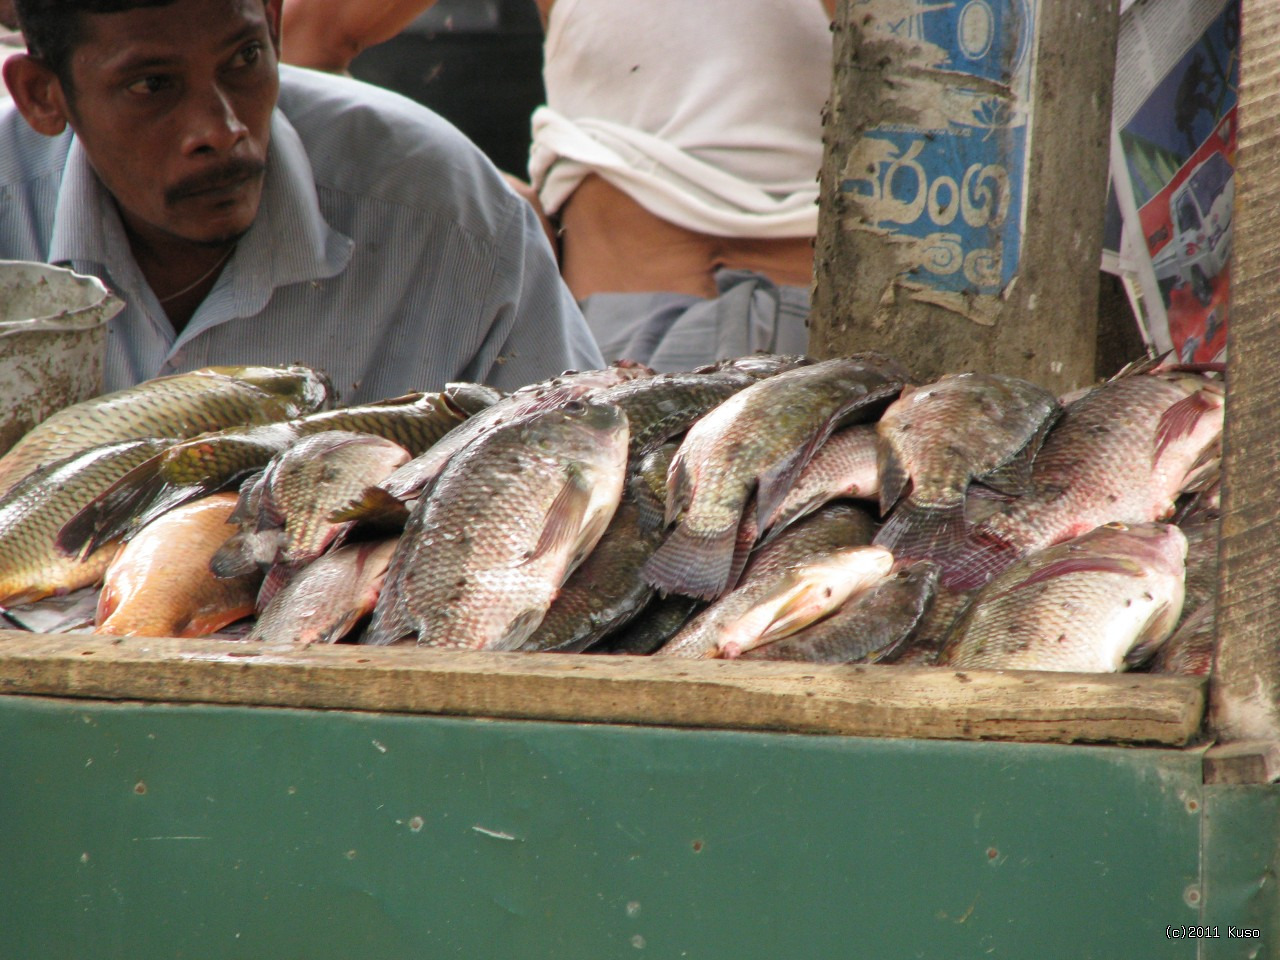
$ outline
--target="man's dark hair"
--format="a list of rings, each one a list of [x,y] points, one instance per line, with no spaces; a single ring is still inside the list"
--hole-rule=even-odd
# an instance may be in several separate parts
[[[116,13],[138,8],[169,5],[175,0],[14,0],[14,7],[29,53],[43,62],[56,73],[63,85],[69,92],[71,78],[69,66],[72,53],[83,39],[83,15]]]

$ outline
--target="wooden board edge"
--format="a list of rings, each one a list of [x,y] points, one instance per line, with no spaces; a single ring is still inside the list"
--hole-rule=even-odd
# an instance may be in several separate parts
[[[1200,732],[1206,699],[1204,678],[1124,674],[1070,674],[893,666],[828,666],[736,661],[679,661],[653,658],[328,646],[245,645],[219,641],[24,634],[0,631],[0,693],[107,699],[298,707],[516,719],[775,731],[864,737],[1188,745]]]

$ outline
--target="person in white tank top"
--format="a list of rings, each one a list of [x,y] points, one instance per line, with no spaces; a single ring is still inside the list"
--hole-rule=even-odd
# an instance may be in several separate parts
[[[629,357],[669,371],[755,350],[805,352],[822,148],[822,111],[831,87],[833,0],[535,0],[543,17],[546,105],[534,112],[528,185],[514,183],[546,219],[566,282],[579,301],[607,360]],[[286,0],[284,58],[340,70],[363,47],[391,36],[435,0],[341,5],[333,0]],[[301,40],[307,22],[320,25],[328,40]]]

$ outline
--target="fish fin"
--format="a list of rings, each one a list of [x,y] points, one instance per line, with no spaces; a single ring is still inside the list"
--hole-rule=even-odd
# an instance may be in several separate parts
[[[163,453],[152,457],[130,470],[72,516],[59,530],[55,542],[59,551],[68,556],[87,556],[99,544],[131,529],[133,514],[154,495],[155,488],[164,484],[159,475],[159,460]]]
[[[502,652],[515,650],[521,647],[534,633],[545,617],[546,609],[534,606],[523,611],[510,622],[505,633],[493,642],[485,644],[479,649]]]
[[[1145,574],[1142,566],[1126,558],[1085,555],[1081,556],[1067,556],[1038,568],[1018,583],[990,598],[994,599],[1051,580],[1065,576],[1089,572],[1097,572],[1140,577]]]
[[[1173,633],[1182,612],[1181,602],[1174,604],[1167,602],[1153,610],[1134,645],[1126,654],[1123,661],[1128,669],[1140,666],[1153,657]]]
[[[254,519],[257,512],[257,506],[261,495],[264,471],[258,470],[246,477],[241,483],[237,505],[228,518],[227,523],[232,524],[247,525]]]
[[[767,531],[777,518],[788,493],[794,485],[804,467],[817,447],[811,443],[787,458],[775,464],[759,475],[755,494],[757,526],[761,530]]]
[[[816,585],[809,585],[797,591],[783,603],[779,607],[772,621],[764,628],[751,646],[742,645],[742,651],[788,637],[811,625],[823,620],[833,612],[835,608],[825,608],[812,602],[813,591],[826,589],[829,595],[831,589]]]
[[[694,492],[694,479],[692,473],[686,468],[685,459],[678,449],[668,466],[667,493],[664,520],[664,525],[669,526],[676,522],[692,500]]]
[[[1157,427],[1155,438],[1156,444],[1152,460],[1153,464],[1158,462],[1167,447],[1180,438],[1191,435],[1202,416],[1217,409],[1218,405],[1209,401],[1202,392],[1198,391],[1173,404],[1162,414]]]
[[[388,407],[411,406],[420,402],[427,396],[424,392],[410,392],[397,396],[369,402],[361,404],[361,406],[383,408]]]
[[[550,554],[566,549],[580,541],[587,532],[582,528],[591,497],[590,491],[576,474],[569,475],[547,511],[545,521],[537,542],[521,563],[532,562]]]
[[[1035,432],[1020,449],[998,467],[975,479],[994,490],[1012,496],[1020,496],[1030,492],[1032,485],[1032,473],[1035,460],[1046,437],[1063,412],[1061,405],[1057,405],[1041,423]]]
[[[99,593],[95,610],[94,623],[95,628],[99,627],[107,620],[120,604],[122,599],[114,588],[111,581],[106,581]]]
[[[393,530],[405,527],[410,511],[406,503],[380,486],[370,486],[365,488],[362,494],[344,506],[335,509],[328,515],[327,520],[332,523],[353,522]]]
[[[734,526],[706,535],[692,533],[683,525],[677,525],[645,564],[643,574],[648,583],[663,591],[708,600],[716,599],[726,591],[732,575],[738,527]]]
[[[965,544],[941,562],[943,569],[941,580],[942,585],[953,590],[966,591],[980,588],[1023,555],[1024,551],[1014,543],[991,531],[979,531],[971,534]]]
[[[1221,463],[1222,455],[1221,442],[1212,444],[1201,452],[1194,463],[1189,467],[1180,488],[1182,492],[1190,493],[1203,491],[1214,486],[1221,479]]]
[[[379,486],[398,499],[404,501],[424,498],[428,496],[444,468],[449,461],[448,457],[440,455],[433,445],[422,454],[402,465],[381,481]]]
[[[961,553],[968,541],[963,495],[953,501],[940,503],[921,503],[909,497],[898,505],[873,538],[872,543],[890,550],[898,560],[932,559],[944,563],[949,558]]]
[[[877,466],[880,480],[879,505],[881,517],[887,516],[904,494],[909,480],[909,475],[901,460],[886,442],[878,438],[877,447]]]
[[[260,614],[264,611],[271,602],[295,577],[306,564],[298,563],[275,563],[268,569],[259,588],[255,603],[255,611]]]
[[[260,569],[257,561],[253,554],[252,543],[253,535],[242,530],[231,535],[215,552],[210,561],[210,569],[218,579],[227,579],[245,575]]]
[[[743,521],[739,526],[735,538],[733,555],[728,578],[725,585],[724,592],[734,589],[740,580],[749,560],[758,539],[757,533],[758,529],[754,521],[752,512],[748,509],[744,514]]]
[[[1122,662],[1125,669],[1133,669],[1140,667],[1155,656],[1167,640],[1169,635],[1167,631],[1162,633],[1151,634],[1140,639],[1124,656]],[[1166,604],[1157,611],[1157,616],[1168,608]]]

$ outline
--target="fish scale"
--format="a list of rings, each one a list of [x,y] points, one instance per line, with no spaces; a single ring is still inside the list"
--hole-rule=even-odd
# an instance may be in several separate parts
[[[1178,495],[1218,461],[1224,414],[1224,395],[1222,383],[1196,373],[1158,370],[1109,380],[1069,405],[1042,445],[1033,465],[1031,491],[975,525],[967,545],[944,575],[944,584],[963,590],[978,587],[1025,553],[1080,535],[1109,522],[1140,523],[1170,518]]]
[[[0,460],[0,492],[9,489],[20,478],[40,466],[108,442],[155,437],[183,439],[237,425],[260,424],[297,417],[319,408],[327,398],[328,386],[322,375],[305,367],[213,367],[157,378],[64,408],[30,430]]]
[[[675,527],[646,566],[646,577],[659,589],[710,600],[732,588],[742,545],[738,536],[748,502],[754,494],[757,507],[756,528],[766,530],[801,470],[834,429],[878,411],[875,406],[896,396],[906,382],[905,372],[894,360],[873,353],[818,362],[779,373],[742,389],[691,426],[673,460],[668,478],[667,522]]]
[[[1156,522],[1141,524],[1106,524],[1076,538],[1038,550],[1015,562],[980,590],[953,626],[937,662],[941,666],[1095,672],[1116,672],[1127,662],[1140,660],[1171,633],[1182,609],[1186,538],[1176,526]]]
[[[518,647],[536,629],[565,579],[597,543],[620,500],[627,461],[628,428],[625,415],[617,406],[589,400],[570,400],[562,405],[494,426],[448,462],[426,496],[419,499],[410,515],[363,642],[375,645],[392,644],[412,634],[419,645],[503,649]]]
[[[164,440],[144,439],[103,444],[40,469],[19,481],[0,501],[0,604],[8,607],[97,583],[118,548],[118,541],[109,542],[85,554],[62,552],[55,544],[56,535],[67,520],[120,477],[173,442]]]

